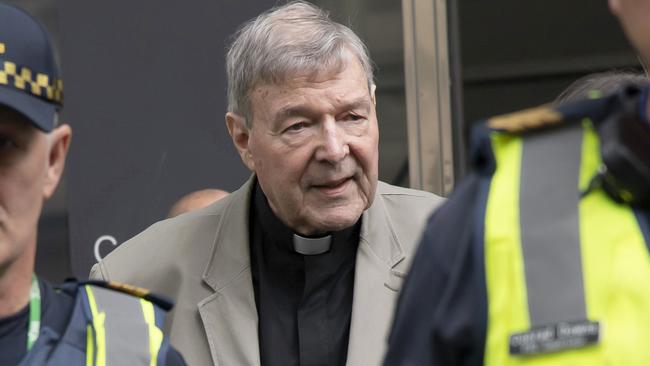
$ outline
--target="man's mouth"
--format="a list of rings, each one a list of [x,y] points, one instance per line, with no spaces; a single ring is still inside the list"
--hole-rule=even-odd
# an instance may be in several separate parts
[[[313,187],[317,189],[321,192],[327,195],[336,195],[341,193],[347,188],[348,184],[352,181],[352,177],[347,177],[341,179],[333,180],[322,182],[318,184],[314,184]]]

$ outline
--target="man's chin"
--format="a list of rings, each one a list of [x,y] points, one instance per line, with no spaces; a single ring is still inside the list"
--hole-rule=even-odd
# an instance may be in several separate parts
[[[361,216],[361,212],[359,215],[347,215],[333,214],[329,215],[325,214],[320,216],[317,221],[310,229],[313,233],[322,233],[333,232],[343,230],[353,226],[357,223]]]

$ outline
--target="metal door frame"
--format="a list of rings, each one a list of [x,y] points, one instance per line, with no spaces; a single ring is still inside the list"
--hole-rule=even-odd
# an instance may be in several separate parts
[[[406,98],[409,153],[409,174],[411,187],[428,191],[441,195],[447,195],[452,191],[454,184],[453,134],[452,127],[449,56],[447,20],[447,5],[445,0],[402,0],[404,32],[404,54]]]

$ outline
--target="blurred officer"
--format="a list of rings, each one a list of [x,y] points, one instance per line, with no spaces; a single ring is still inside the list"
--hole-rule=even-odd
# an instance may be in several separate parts
[[[167,217],[170,218],[205,207],[225,197],[230,193],[219,189],[203,189],[188,193],[176,201],[172,206]]]
[[[554,107],[542,107],[490,119],[476,128],[473,138],[473,172],[456,190],[449,201],[431,217],[400,297],[385,362],[386,366],[427,365],[647,365],[650,360],[650,261],[650,127],[647,110],[648,87],[629,86],[599,99],[586,99]],[[630,38],[645,57],[650,56],[650,0],[611,0],[610,6],[619,15]]]
[[[0,365],[153,365],[157,364],[184,365],[182,357],[168,346],[160,330],[164,314],[161,306],[168,309],[170,305],[141,289],[96,281],[84,283],[70,282],[55,288],[33,274],[37,234],[37,222],[45,199],[51,197],[62,174],[72,131],[68,125],[56,125],[57,114],[62,100],[62,87],[46,32],[36,21],[19,9],[0,3]]]

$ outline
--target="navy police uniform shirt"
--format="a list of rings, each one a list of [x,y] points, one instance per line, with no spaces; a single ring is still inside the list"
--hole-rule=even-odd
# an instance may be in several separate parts
[[[477,366],[483,364],[487,325],[487,300],[482,231],[487,193],[495,163],[492,155],[488,129],[480,124],[474,131],[471,156],[474,170],[456,189],[447,202],[431,216],[422,238],[409,274],[401,291],[389,340],[389,348],[384,362],[384,366],[405,366],[450,365]],[[576,103],[563,108],[562,112],[566,119],[587,116],[597,121],[612,113],[613,104],[605,100],[601,102],[588,102]],[[650,229],[650,212],[646,210],[636,210],[638,221],[648,244]]]
[[[60,287],[55,287],[46,281],[38,280],[41,292],[41,322],[41,327],[48,327],[58,334],[63,334],[70,319],[71,314],[74,308],[77,287],[76,283],[65,284]],[[5,366],[18,365],[28,352],[26,347],[29,316],[29,304],[23,309],[14,315],[0,319],[0,365]],[[170,348],[166,361],[167,365],[185,365],[183,358],[175,349]]]

